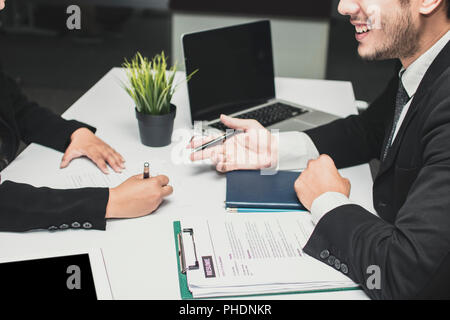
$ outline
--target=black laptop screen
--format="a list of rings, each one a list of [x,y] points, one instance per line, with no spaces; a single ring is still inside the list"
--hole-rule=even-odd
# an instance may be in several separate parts
[[[188,87],[192,121],[201,120],[212,120],[218,118],[221,113],[230,114],[275,97],[273,57],[272,48],[270,21],[261,21],[253,23],[218,29],[185,35],[183,41],[186,69],[187,75],[198,69],[198,73],[188,82]]]

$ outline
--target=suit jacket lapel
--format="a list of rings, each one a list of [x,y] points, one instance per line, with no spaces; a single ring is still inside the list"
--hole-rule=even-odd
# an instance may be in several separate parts
[[[403,139],[405,133],[409,124],[416,114],[417,112],[417,105],[418,105],[417,101],[414,97],[413,100],[407,113],[397,133],[396,137],[391,146],[389,150],[385,160],[381,162],[380,168],[378,176],[380,176],[390,169],[395,162],[399,148]],[[388,139],[386,137],[384,147],[386,144]],[[385,135],[389,135],[390,131],[389,132]]]
[[[381,176],[389,170],[395,162],[398,152],[400,146],[405,133],[409,124],[416,114],[421,100],[429,88],[440,75],[449,67],[450,53],[450,41],[436,58],[426,73],[420,84],[412,101],[409,109],[404,120],[403,121],[395,139],[389,151],[385,160],[381,162],[380,169],[377,177]],[[388,136],[391,131],[392,126],[392,122],[385,134],[385,138],[382,151],[388,142]]]

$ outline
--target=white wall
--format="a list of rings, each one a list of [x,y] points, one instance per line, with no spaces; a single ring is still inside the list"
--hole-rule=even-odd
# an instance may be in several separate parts
[[[328,21],[318,21],[295,19],[271,19],[272,25],[272,35],[274,58],[275,72],[277,76],[302,78],[324,79],[326,72],[326,64],[328,44],[329,26]],[[174,61],[178,61],[184,69],[181,44],[181,35],[185,33],[249,22],[266,18],[264,17],[250,17],[178,13],[174,13],[172,19],[172,49]]]

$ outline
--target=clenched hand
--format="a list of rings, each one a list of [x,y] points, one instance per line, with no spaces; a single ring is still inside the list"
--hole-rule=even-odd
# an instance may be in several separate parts
[[[327,192],[335,192],[342,193],[349,198],[351,186],[349,180],[340,175],[332,159],[327,155],[321,155],[318,159],[309,161],[306,170],[303,171],[296,181],[294,186],[297,196],[302,204],[309,210],[311,210],[312,202],[321,195]]]

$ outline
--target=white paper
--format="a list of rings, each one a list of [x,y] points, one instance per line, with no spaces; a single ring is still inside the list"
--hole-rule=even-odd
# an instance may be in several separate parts
[[[91,187],[99,187],[112,188],[116,187],[131,177],[139,174],[143,174],[143,166],[138,168],[135,166],[131,169],[128,167],[120,173],[116,173],[110,169],[110,174],[105,174],[95,167],[89,170],[72,170],[66,173],[61,177],[58,185],[65,189],[73,189]],[[152,165],[149,170],[152,177],[160,174],[158,169],[157,171]]]
[[[295,213],[278,213],[267,215],[229,216],[224,219],[186,219],[181,221],[182,228],[192,228],[194,232],[194,238],[200,270],[187,270],[188,286],[195,297],[283,292],[325,289],[357,286],[354,282],[337,270],[305,254],[302,250],[314,228],[309,214]],[[183,239],[187,264],[191,266],[195,258],[193,251],[192,239],[188,233],[183,233]]]
[[[117,173],[103,174],[100,170],[93,172],[90,171],[86,172],[74,172],[67,174],[64,178],[64,184],[65,188],[69,189],[91,187],[107,187],[111,188],[119,185],[136,173],[132,173],[125,169],[122,173]]]

